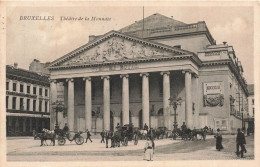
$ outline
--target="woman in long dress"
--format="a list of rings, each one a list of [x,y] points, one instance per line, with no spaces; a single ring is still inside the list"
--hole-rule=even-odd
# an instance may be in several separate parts
[[[216,140],[216,148],[219,152],[222,148],[223,150],[222,139],[222,134],[220,133],[220,129],[217,129],[217,132],[215,136]]]
[[[144,151],[144,158],[142,159],[149,161],[153,161],[154,147],[154,142],[149,138],[151,137],[147,137],[147,140],[145,144]]]

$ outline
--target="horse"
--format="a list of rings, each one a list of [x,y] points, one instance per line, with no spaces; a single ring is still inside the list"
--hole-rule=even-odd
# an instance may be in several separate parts
[[[55,145],[55,133],[54,131],[50,131],[50,130],[44,128],[42,131],[44,133],[38,133],[38,135],[41,141],[41,145],[39,146],[46,145],[43,143],[46,143],[48,145],[46,142],[46,140],[51,140],[51,141],[50,145],[52,142],[54,147]]]
[[[140,137],[143,139],[146,139],[148,133],[147,130],[141,130],[143,129],[139,130]]]
[[[204,129],[193,129],[194,136],[198,141],[198,134],[200,136],[200,140],[202,140],[202,138],[205,142],[206,134],[206,129],[202,128]]]

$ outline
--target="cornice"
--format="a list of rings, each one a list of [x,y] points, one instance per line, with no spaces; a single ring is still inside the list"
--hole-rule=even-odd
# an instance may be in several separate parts
[[[52,62],[50,66],[49,67],[50,70],[54,67],[68,60],[85,51],[93,47],[107,39],[111,37],[119,37],[124,38],[128,40],[133,41],[150,46],[167,51],[169,51],[177,54],[180,55],[195,54],[192,52],[176,48],[170,47],[170,46],[155,42],[142,39],[132,36],[120,33],[116,31],[111,31],[106,34],[98,39],[84,45],[71,52],[56,60]]]
[[[158,61],[173,60],[190,59],[198,65],[201,65],[201,62],[198,57],[194,54],[192,55],[185,55],[169,57],[155,57],[147,59],[138,59],[128,60],[130,59],[118,61],[114,61],[108,62],[110,61],[102,62],[92,63],[79,65],[67,66],[58,66],[50,67],[51,70],[57,70],[72,69],[79,68],[94,67],[103,66],[112,65],[129,64],[137,63],[154,62]]]

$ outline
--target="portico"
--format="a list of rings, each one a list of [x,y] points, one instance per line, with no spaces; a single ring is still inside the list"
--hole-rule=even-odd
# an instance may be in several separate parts
[[[64,97],[64,103],[67,103],[67,114],[61,122],[61,126],[66,122],[71,130],[83,130],[87,129],[92,130],[95,122],[95,128],[99,130],[111,130],[117,123],[126,124],[133,123],[135,127],[142,127],[145,123],[154,128],[162,126],[172,129],[173,118],[171,109],[168,100],[170,96],[181,96],[185,101],[180,109],[179,120],[179,126],[184,120],[189,127],[196,126],[192,122],[193,118],[192,109],[192,99],[191,82],[194,74],[198,74],[198,69],[199,59],[191,53],[178,49],[169,48],[163,45],[133,38],[117,32],[112,31],[96,42],[88,44],[53,62],[50,68],[51,72],[51,79],[56,82],[51,82],[52,99],[57,99],[57,83],[62,82],[68,84],[64,88],[64,92],[68,92]],[[161,108],[163,112],[163,124],[159,120]],[[110,44],[116,48],[109,48],[106,44]],[[103,57],[99,55],[107,55]],[[141,111],[141,116],[138,115]]]

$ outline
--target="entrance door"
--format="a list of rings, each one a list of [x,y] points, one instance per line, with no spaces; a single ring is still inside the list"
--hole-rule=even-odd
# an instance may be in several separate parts
[[[142,120],[143,122],[142,115],[142,110],[140,110],[139,113],[139,128],[142,129],[143,129],[143,123]]]
[[[85,131],[86,130],[85,127],[85,118],[78,118],[78,131]],[[89,128],[89,130],[90,130],[90,129]]]
[[[114,112],[110,111],[110,131],[114,131],[114,118],[113,113]]]
[[[161,108],[160,110],[159,108],[158,115],[158,127],[163,127],[164,125],[164,119],[163,112],[163,108]]]

